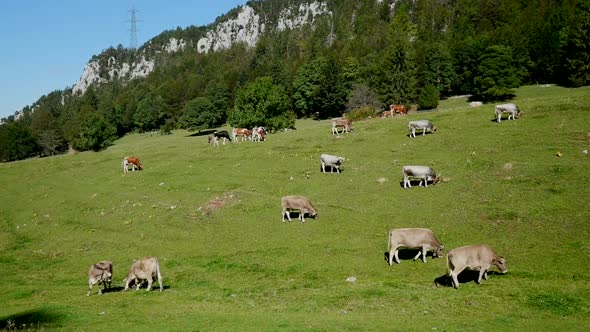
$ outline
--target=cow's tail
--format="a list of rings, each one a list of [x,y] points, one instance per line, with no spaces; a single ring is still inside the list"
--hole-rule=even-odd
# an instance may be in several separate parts
[[[156,258],[156,271],[159,284],[160,290],[161,292],[163,288],[163,280],[161,275],[159,262]]]

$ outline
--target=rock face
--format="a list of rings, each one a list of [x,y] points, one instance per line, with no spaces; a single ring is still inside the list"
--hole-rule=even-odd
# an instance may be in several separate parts
[[[80,79],[73,87],[73,94],[83,94],[91,85],[106,83],[116,79],[123,80],[129,80],[146,77],[153,71],[156,65],[155,55],[178,52],[195,48],[196,43],[196,51],[202,53],[213,52],[230,48],[234,43],[243,43],[249,47],[254,47],[268,26],[252,7],[245,5],[240,7],[237,17],[220,22],[207,31],[204,36],[197,41],[189,41],[172,37],[164,45],[154,48],[149,42],[141,48],[141,52],[132,63],[117,60],[111,56],[106,63],[107,68],[101,68],[99,60],[92,60],[86,64]],[[285,8],[281,11],[278,21],[272,24],[272,29],[276,31],[299,28],[306,24],[314,24],[316,17],[323,15],[332,16],[332,12],[328,9],[327,3],[316,1],[302,4],[297,8]],[[148,47],[151,51],[149,54],[156,54],[150,56],[147,51]]]

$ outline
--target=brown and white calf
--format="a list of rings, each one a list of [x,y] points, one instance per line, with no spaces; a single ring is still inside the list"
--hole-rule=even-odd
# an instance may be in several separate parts
[[[233,128],[232,131],[232,136],[235,144],[237,141],[238,143],[237,136],[241,136],[243,141],[252,139],[252,133],[249,129],[243,128]]]
[[[265,141],[265,136],[266,138],[267,133],[266,129],[263,127],[254,127],[252,130],[252,140],[255,141],[259,142],[261,141]]]
[[[398,253],[400,248],[411,249],[420,249],[417,255],[412,259],[416,260],[422,255],[423,262],[426,263],[426,258],[427,252],[432,251],[433,253],[433,258],[442,257],[444,247],[430,229],[422,228],[401,228],[390,230],[388,243],[389,249],[389,258],[388,262],[391,266],[395,257],[396,263],[400,264]]]
[[[520,118],[522,115],[522,113],[516,105],[512,103],[508,103],[506,104],[496,105],[495,108],[495,114],[497,118],[497,122],[500,123],[503,114],[506,113],[508,114],[508,119],[509,121],[512,116],[512,120],[515,120],[515,118]]]
[[[403,105],[396,105],[392,104],[389,108],[390,108],[390,112],[392,113],[392,117],[397,114],[400,115],[405,115],[407,114],[407,110],[405,106]]]
[[[124,157],[122,163],[122,167],[125,173],[128,172],[129,167],[131,164],[132,171],[135,171],[135,169],[141,170],[143,169],[138,157]]]
[[[300,222],[305,222],[304,218],[304,214],[308,214],[310,217],[315,219],[317,215],[317,210],[313,206],[307,197],[301,196],[285,196],[281,198],[282,217],[282,221],[285,222],[285,214],[289,222],[291,221],[290,214],[290,210],[300,210],[298,219],[302,221]]]
[[[103,284],[103,291],[111,287],[113,270],[111,261],[104,260],[90,266],[88,273],[88,291],[87,296],[91,296],[93,284],[94,285],[98,283],[98,294],[102,294],[102,290],[100,289],[100,285]]]
[[[150,291],[153,283],[153,278],[156,277],[161,291],[163,290],[163,282],[160,270],[158,259],[155,257],[145,257],[138,260],[133,263],[130,269],[127,277],[125,281],[125,291],[128,290],[130,282],[133,281],[136,286],[137,291],[140,287],[141,283],[140,280],[147,280],[148,282],[147,291]]]
[[[464,269],[479,271],[479,275],[477,283],[481,283],[482,278],[487,280],[487,271],[493,266],[497,266],[501,273],[507,273],[506,259],[496,254],[496,252],[487,245],[479,244],[481,245],[473,245],[465,246],[453,249],[447,254],[447,266],[448,274],[452,279],[453,285],[455,288],[459,288],[458,276]]]
[[[333,135],[337,135],[339,134],[338,127],[344,127],[343,132],[349,132],[353,129],[352,126],[352,120],[342,117],[340,118],[333,118],[331,124],[332,122],[332,131]]]
[[[425,136],[426,132],[429,131],[433,134],[437,132],[437,128],[433,126],[432,122],[428,120],[416,120],[414,121],[410,121],[408,125],[408,126],[410,133],[410,138],[415,138],[416,136],[416,130],[422,130],[422,136]]]
[[[410,178],[416,178],[420,179],[419,187],[424,182],[424,187],[428,187],[428,181],[433,181],[433,185],[434,184],[438,183],[440,179],[432,168],[427,166],[403,166],[403,185],[404,189],[409,187],[411,188]]]

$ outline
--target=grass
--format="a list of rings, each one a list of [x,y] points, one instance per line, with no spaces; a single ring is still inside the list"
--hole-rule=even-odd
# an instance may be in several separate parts
[[[270,135],[267,142],[231,144],[214,148],[205,139],[180,130],[168,136],[136,134],[126,136],[107,150],[0,164],[0,328],[87,330],[409,330],[585,330],[590,326],[590,278],[587,273],[590,253],[589,199],[590,161],[582,151],[590,145],[585,133],[590,132],[590,89],[530,86],[519,89],[515,101],[525,114],[521,120],[493,123],[493,104],[471,109],[464,98],[444,100],[437,111],[400,118],[355,122],[353,133],[332,137],[329,121],[298,121],[297,130]],[[434,279],[445,275],[445,260],[429,258],[427,264],[409,259],[391,267],[384,260],[388,229],[400,227],[431,227],[448,249],[468,244],[487,243],[508,259],[508,274],[493,274],[480,285],[466,280],[459,290],[434,286]],[[158,256],[166,288],[164,292],[118,291],[132,260],[149,255]],[[86,297],[86,271],[92,263],[108,258],[114,262],[115,292]],[[279,197],[292,194],[309,196],[319,212],[319,219],[281,223]],[[444,182],[428,188],[401,189],[401,167],[408,164],[429,165],[443,175]],[[439,129],[439,133],[408,139],[407,120],[429,118]],[[347,157],[342,174],[321,174],[319,160],[321,152]],[[146,170],[124,174],[119,165],[125,155],[140,156]],[[354,275],[356,282],[345,281]]]

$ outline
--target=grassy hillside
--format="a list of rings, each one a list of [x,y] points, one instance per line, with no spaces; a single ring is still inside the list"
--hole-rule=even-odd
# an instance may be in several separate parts
[[[590,148],[590,88],[570,89],[534,86],[518,89],[516,102],[525,113],[521,120],[493,123],[493,104],[470,109],[465,99],[444,100],[437,111],[390,119],[377,119],[354,123],[355,132],[333,138],[328,121],[298,121],[297,130],[270,135],[267,142],[231,144],[215,148],[207,143],[206,136],[192,136],[182,130],[168,136],[137,134],[126,136],[106,151],[0,164],[0,327],[64,328],[68,330],[396,330],[581,330],[590,326],[590,277],[587,272],[590,249],[589,209],[590,161],[581,151]],[[487,243],[507,259],[509,271],[506,275],[494,274],[480,285],[468,280],[458,289],[434,286],[434,279],[445,274],[445,260],[428,258],[428,263],[407,259],[391,267],[384,261],[388,229],[400,227],[431,227],[448,249],[468,244]],[[158,256],[166,288],[164,292],[120,291],[132,260],[149,255]],[[114,261],[115,291],[86,298],[86,273],[90,264],[106,258]],[[280,197],[290,194],[307,195],[319,211],[319,219],[281,223]],[[428,188],[416,187],[404,190],[400,185],[403,164],[429,165],[442,174],[444,182]],[[406,121],[421,118],[432,120],[440,132],[409,140]],[[341,175],[320,173],[319,156],[322,152],[346,156]],[[140,156],[146,170],[125,174],[121,170],[121,158],[127,155]]]

